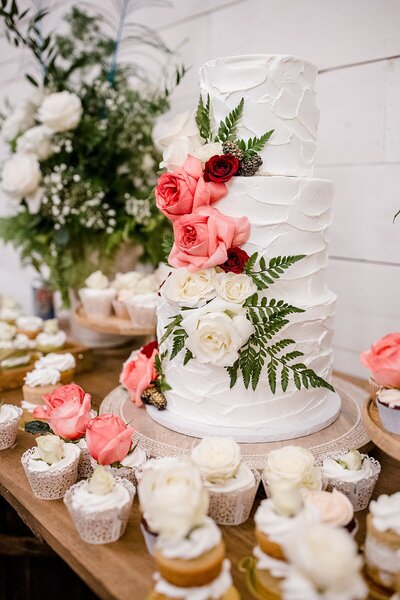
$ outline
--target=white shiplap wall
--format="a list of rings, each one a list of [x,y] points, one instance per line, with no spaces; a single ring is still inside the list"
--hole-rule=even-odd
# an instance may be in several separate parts
[[[339,295],[335,339],[336,367],[342,371],[362,375],[366,374],[359,364],[359,352],[385,333],[400,329],[400,221],[393,226],[391,218],[400,207],[400,2],[395,0],[225,0],[173,0],[171,8],[159,9],[151,7],[142,11],[140,17],[143,22],[157,28],[168,44],[179,50],[190,70],[173,97],[173,113],[189,108],[196,103],[198,94],[197,75],[199,66],[208,59],[224,55],[259,52],[294,54],[318,64],[320,71],[318,86],[318,103],[321,110],[320,136],[316,175],[334,180],[336,185],[335,221],[331,231],[329,285]],[[0,291],[5,287],[4,275],[11,271],[15,282],[15,258],[0,249]],[[27,294],[27,280],[21,278],[14,286],[21,298]]]

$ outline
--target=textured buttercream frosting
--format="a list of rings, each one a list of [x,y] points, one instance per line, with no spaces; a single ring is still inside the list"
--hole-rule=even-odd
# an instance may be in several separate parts
[[[298,58],[290,56],[259,54],[219,58],[206,63],[200,70],[200,89],[204,97],[210,95],[212,116],[215,128],[244,97],[244,109],[242,118],[238,128],[238,137],[246,140],[251,137],[263,135],[267,130],[275,129],[274,133],[261,153],[263,163],[259,174],[302,176],[312,176],[316,150],[317,131],[319,112],[315,100],[315,86],[317,71],[315,66]]]

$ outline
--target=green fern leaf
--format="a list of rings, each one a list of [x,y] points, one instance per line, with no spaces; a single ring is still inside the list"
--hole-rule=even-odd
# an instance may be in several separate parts
[[[182,315],[176,315],[175,317],[171,317],[171,321],[165,328],[165,330],[163,335],[159,343],[160,345],[165,342],[167,338],[171,335],[175,328],[179,326],[183,318]]]
[[[282,369],[281,374],[281,385],[283,392],[286,392],[289,382],[289,371],[288,367],[284,366]]]
[[[274,132],[274,130],[270,130],[264,134],[260,137],[254,137],[249,139],[246,146],[245,151],[245,159],[249,159],[257,153],[259,153],[264,147]]]
[[[244,101],[243,97],[240,102],[227,116],[224,121],[221,121],[215,141],[223,143],[227,141],[234,141],[236,137],[238,123],[243,113]]]
[[[193,356],[192,352],[188,349],[187,348],[185,355],[183,363],[185,366],[193,357]]]
[[[228,367],[227,366],[227,371],[230,377],[230,388],[233,388],[237,381],[239,368],[239,360],[236,360],[234,364],[232,366]]]
[[[176,356],[185,346],[186,336],[175,336],[174,339],[170,359],[173,360]]]
[[[211,128],[210,105],[210,98],[208,94],[206,104],[204,104],[202,96],[200,95],[198,106],[195,118],[198,129],[201,137],[207,142],[211,141]]]
[[[272,393],[275,394],[276,390],[276,383],[277,365],[276,361],[272,358],[268,364],[267,369],[268,380],[270,388]]]

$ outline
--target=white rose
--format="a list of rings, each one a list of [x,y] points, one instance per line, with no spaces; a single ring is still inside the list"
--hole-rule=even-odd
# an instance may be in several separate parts
[[[94,272],[85,280],[85,284],[87,288],[96,289],[104,289],[108,288],[109,284],[109,280],[107,276],[102,273],[103,272],[99,270]]]
[[[234,477],[241,463],[241,451],[239,446],[233,438],[227,437],[206,437],[191,451],[191,457],[193,461],[199,468],[202,475],[210,482],[220,482]]]
[[[245,274],[238,274],[230,272],[226,273],[222,272],[215,275],[215,287],[218,295],[226,301],[243,304],[246,299],[257,291],[257,287],[249,276]]]
[[[160,535],[161,538],[184,538],[190,530],[204,523],[208,509],[208,494],[204,488],[200,472],[189,459],[168,457],[160,459],[148,461],[143,468],[142,476],[138,485],[138,492],[141,508],[145,519],[151,531]]]
[[[215,269],[209,269],[202,270],[192,273],[184,268],[180,268],[172,271],[161,288],[160,292],[163,297],[179,306],[191,307],[192,308],[202,306],[209,300],[216,296],[214,282]]]
[[[209,363],[220,366],[232,366],[238,357],[240,348],[245,344],[254,331],[254,327],[246,317],[245,311],[240,305],[227,302],[218,297],[203,307],[188,311],[188,315],[182,321],[181,325],[188,335],[186,342],[187,347],[198,361],[205,364]]]
[[[82,106],[80,98],[76,94],[65,91],[51,94],[45,97],[38,111],[38,120],[55,132],[64,132],[76,128],[81,119],[82,113]]]
[[[50,142],[51,130],[44,126],[37,126],[29,129],[20,136],[17,141],[17,152],[36,155],[39,160],[44,160],[49,157],[52,151]]]
[[[114,279],[110,284],[114,289],[118,291],[125,290],[134,290],[139,282],[144,276],[144,274],[137,271],[132,271],[124,273],[117,273]]]
[[[264,472],[269,485],[283,480],[287,480],[301,488],[318,489],[322,488],[320,470],[315,465],[315,461],[311,452],[301,447],[295,446],[287,446],[270,452],[267,461],[267,465]]]
[[[191,149],[190,154],[197,158],[202,162],[207,162],[211,157],[215,155],[219,155],[223,154],[222,144],[218,142],[214,142],[212,143],[208,143],[197,147],[193,145]]]
[[[287,558],[297,572],[311,582],[319,593],[315,598],[339,598],[343,600],[356,600],[366,598],[367,588],[361,576],[362,560],[358,553],[357,545],[350,534],[343,529],[315,523],[314,527],[296,529],[293,535],[288,538],[284,545]],[[288,588],[292,588],[290,581],[291,576],[289,572]],[[284,598],[288,597],[284,592]],[[283,588],[285,593],[285,582]]]
[[[34,113],[31,108],[26,102],[22,105],[17,107],[11,114],[7,116],[3,122],[1,131],[3,138],[7,141],[11,141],[20,133],[33,126],[34,124]]]
[[[158,291],[159,284],[157,276],[153,273],[146,275],[139,279],[135,288],[135,294],[144,294]]]
[[[43,435],[36,438],[36,443],[38,448],[38,452],[41,459],[50,465],[58,463],[62,459],[64,455],[64,441],[59,437],[55,435]]]
[[[352,450],[343,455],[340,456],[339,459],[336,459],[339,463],[342,466],[346,469],[350,470],[354,470],[359,471],[362,467],[362,456],[358,450]]]
[[[304,504],[303,495],[297,485],[290,481],[284,480],[274,482],[269,485],[269,492],[275,509],[277,513],[283,516],[292,517],[298,514],[302,509]]]
[[[105,495],[109,493],[113,490],[115,483],[112,473],[108,471],[101,466],[98,466],[94,471],[89,481],[88,488],[89,492],[95,495]]]
[[[17,201],[32,194],[37,190],[41,177],[41,173],[38,161],[34,156],[26,154],[22,154],[17,153],[4,163],[2,174],[2,189]]]
[[[180,136],[173,140],[163,152],[163,159],[159,166],[161,170],[164,168],[168,171],[173,171],[181,167],[190,153],[193,147],[188,137]]]
[[[171,120],[165,120],[157,125],[155,132],[155,143],[159,148],[164,149],[168,148],[177,138],[185,138],[192,144],[198,146],[202,145],[202,141],[198,131],[197,125],[195,119],[195,111],[185,111],[185,112],[178,114]]]

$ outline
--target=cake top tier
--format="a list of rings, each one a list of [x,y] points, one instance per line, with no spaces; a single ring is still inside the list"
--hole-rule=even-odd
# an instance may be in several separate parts
[[[267,145],[261,153],[263,164],[258,174],[269,175],[312,176],[316,149],[317,129],[319,113],[315,100],[315,86],[317,71],[315,66],[296,57],[283,55],[256,54],[213,59],[200,68],[200,86],[203,96],[210,95],[212,118],[218,124],[244,97],[244,111],[238,130],[238,137],[246,139],[261,135],[270,128],[275,130]]]

